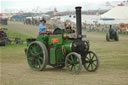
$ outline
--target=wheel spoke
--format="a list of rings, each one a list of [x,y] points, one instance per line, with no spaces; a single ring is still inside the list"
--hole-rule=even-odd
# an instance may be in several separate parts
[[[96,60],[91,61],[94,62],[98,60]]]
[[[35,60],[32,62],[33,67],[36,67],[37,63]]]
[[[76,67],[79,68],[79,64],[76,64],[75,67],[76,69]]]
[[[71,66],[71,64],[68,64],[67,67]]]
[[[91,63],[91,68],[93,71],[93,65]]]
[[[74,70],[76,73],[77,70],[75,66],[74,65]]]
[[[91,53],[89,53],[89,56],[91,60]]]
[[[75,55],[74,60],[77,61],[77,57]]]
[[[94,54],[93,57],[91,58],[93,61],[94,56],[95,56]]]
[[[38,52],[37,55],[39,55],[44,54],[42,52]]]
[[[93,62],[92,64],[96,67],[96,66]]]
[[[74,64],[79,64],[79,61],[75,61]]]
[[[72,61],[68,58],[67,60],[71,63]]]
[[[43,48],[42,50],[38,45],[36,48],[36,52],[38,53],[42,53]]]
[[[86,59],[90,60],[87,56]]]
[[[71,69],[72,70],[74,66],[72,64]]]
[[[33,65],[33,61],[32,60],[28,60],[28,63],[32,66]]]
[[[73,65],[69,65],[68,68],[69,71],[72,71],[72,68],[71,70],[72,66]]]
[[[36,53],[35,50],[35,48],[33,47],[31,47],[32,52],[35,53]]]
[[[43,57],[39,56],[38,56],[40,60],[43,60]]]
[[[85,58],[85,62],[88,63],[90,59],[86,56]]]
[[[40,67],[41,65],[41,63],[39,59],[37,61],[39,65]]]
[[[33,45],[35,46],[31,47],[35,54],[36,52],[36,54],[40,51],[37,51],[41,48],[37,45]]]
[[[90,66],[90,65],[90,62],[87,68],[88,70]]]
[[[33,56],[34,54],[31,49],[29,50],[31,55]]]
[[[40,65],[40,61],[36,60],[36,65],[35,65],[37,69],[39,69],[41,64]]]
[[[71,57],[72,63],[74,61],[73,58],[72,54]]]
[[[85,63],[89,63],[89,61],[87,60],[85,60]]]

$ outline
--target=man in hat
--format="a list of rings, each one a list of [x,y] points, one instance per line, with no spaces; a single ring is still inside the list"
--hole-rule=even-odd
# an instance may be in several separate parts
[[[40,23],[38,28],[38,32],[39,34],[44,33],[47,31],[47,27],[45,23],[47,22],[45,21],[47,20],[43,19],[39,21],[41,22]]]
[[[68,33],[74,33],[76,31],[72,29],[71,22],[68,23],[66,22],[64,23],[65,27],[65,31]]]
[[[110,37],[112,40],[112,35],[114,31],[114,28],[113,30],[112,25],[110,25],[109,31]]]

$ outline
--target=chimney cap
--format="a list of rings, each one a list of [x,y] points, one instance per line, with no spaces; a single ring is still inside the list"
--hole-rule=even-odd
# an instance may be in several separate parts
[[[79,6],[76,6],[75,9],[81,8],[80,9],[83,7]]]

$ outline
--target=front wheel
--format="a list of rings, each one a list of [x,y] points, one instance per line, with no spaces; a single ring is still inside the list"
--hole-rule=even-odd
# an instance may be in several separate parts
[[[95,55],[97,54],[92,51],[89,51],[86,56],[84,60],[84,63],[83,64],[85,69],[90,72],[95,72],[97,69],[99,65],[99,60],[97,55]]]
[[[65,65],[68,71],[72,73],[76,74],[80,73],[82,66],[81,56],[77,53],[76,52],[73,52],[69,53],[66,57],[65,61]]]

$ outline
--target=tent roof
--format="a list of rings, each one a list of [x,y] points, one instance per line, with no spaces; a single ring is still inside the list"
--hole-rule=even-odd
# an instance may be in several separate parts
[[[128,19],[128,6],[117,6],[113,8],[107,12],[102,15],[101,14],[101,18],[109,18],[122,19]]]
[[[23,15],[15,15],[13,16],[11,17],[16,19],[17,18],[25,18],[25,16]]]
[[[0,12],[0,16],[3,16],[2,12],[1,14]]]

